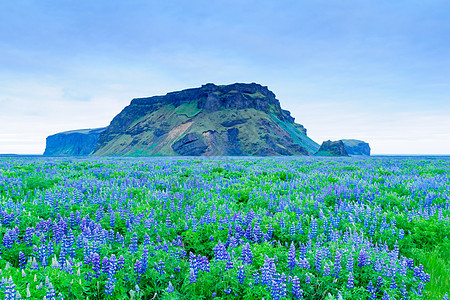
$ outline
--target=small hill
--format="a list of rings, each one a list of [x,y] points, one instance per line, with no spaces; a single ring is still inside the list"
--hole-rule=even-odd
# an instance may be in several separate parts
[[[289,111],[282,109],[274,93],[264,86],[254,83],[248,84],[236,83],[229,85],[221,85],[207,84],[200,87],[169,93],[163,96],[133,99],[130,105],[126,107],[113,119],[108,127],[100,135],[93,155],[104,156],[144,156],[167,155],[204,156],[243,155],[265,156],[270,155],[313,155],[320,146],[306,135],[306,130],[302,125],[295,123]]]

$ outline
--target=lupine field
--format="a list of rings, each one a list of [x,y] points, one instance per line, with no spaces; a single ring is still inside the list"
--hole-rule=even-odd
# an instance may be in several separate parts
[[[0,158],[0,165],[0,256],[0,297],[8,299],[305,299],[448,299],[447,294],[450,290],[450,158],[326,158],[296,157],[292,158],[126,158]]]

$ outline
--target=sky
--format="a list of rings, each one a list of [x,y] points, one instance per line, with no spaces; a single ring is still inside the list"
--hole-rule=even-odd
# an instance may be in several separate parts
[[[238,82],[255,82],[269,87],[276,95],[283,109],[289,110],[296,121],[307,128],[309,136],[319,144],[323,141],[353,138],[369,142],[373,154],[450,154],[450,1],[383,0],[371,1],[360,0],[266,1],[229,0],[225,1],[152,1],[18,0],[0,2],[0,153],[43,154],[46,136],[62,131],[106,126],[133,98],[160,95],[173,91],[200,86],[205,83],[226,84]]]

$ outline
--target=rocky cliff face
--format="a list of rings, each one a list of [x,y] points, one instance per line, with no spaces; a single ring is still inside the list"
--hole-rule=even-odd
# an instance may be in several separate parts
[[[370,156],[370,152],[371,150],[369,144],[365,142],[360,140],[350,139],[343,139],[342,142],[343,142],[348,154],[351,155],[359,155]]]
[[[314,154],[317,156],[348,156],[344,143],[340,140],[336,141],[332,141],[328,140],[329,141],[324,141],[320,147],[317,153]]]
[[[52,135],[47,137],[46,142],[46,147],[44,155],[49,156],[71,156],[88,155],[94,152],[96,148],[98,139],[100,135],[106,128],[98,128],[96,129],[89,129],[77,130],[59,133]]]
[[[125,155],[130,156],[165,155],[284,155],[311,155],[320,147],[306,135],[306,130],[302,125],[295,123],[289,112],[282,109],[274,94],[266,87],[255,83],[249,84],[236,83],[222,86],[207,83],[201,87],[174,92],[161,96],[133,99],[127,107],[113,119],[105,131],[100,134],[94,155],[107,156]]]

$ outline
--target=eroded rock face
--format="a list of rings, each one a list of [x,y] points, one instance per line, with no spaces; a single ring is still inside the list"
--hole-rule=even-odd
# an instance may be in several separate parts
[[[348,154],[344,144],[341,140],[336,141],[332,141],[328,140],[323,142],[318,151],[315,155],[318,156],[348,156]]]
[[[360,140],[350,139],[343,139],[342,142],[343,142],[347,152],[350,155],[357,155],[370,156],[370,153],[371,149],[368,143],[365,142]]]
[[[77,130],[59,133],[52,135],[47,137],[46,142],[46,147],[44,155],[49,156],[81,156],[88,155],[94,152],[96,148],[98,139],[100,135],[106,128],[98,128],[96,129],[89,129]]]
[[[175,142],[171,147],[177,154],[185,156],[199,156],[203,154],[209,146],[205,142],[202,136],[197,133],[188,133],[183,137]]]

